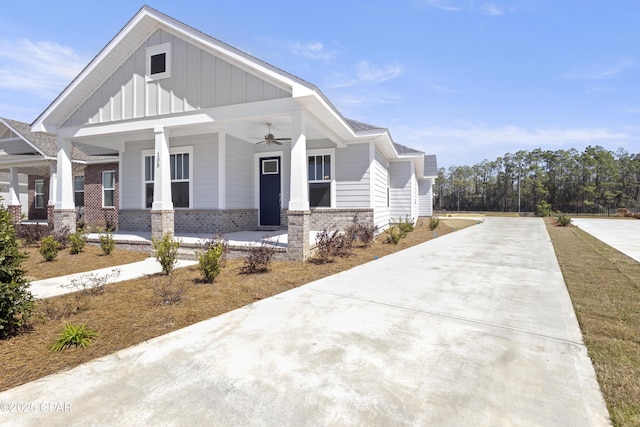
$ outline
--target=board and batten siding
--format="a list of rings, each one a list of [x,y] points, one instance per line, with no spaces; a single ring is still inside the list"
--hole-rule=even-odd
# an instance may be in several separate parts
[[[335,150],[335,154],[336,208],[370,208],[370,176],[369,143],[362,143],[349,145],[344,148],[339,148]]]
[[[291,97],[291,92],[262,79],[162,29],[158,29],[119,67],[115,70],[65,122],[63,126],[74,126],[109,122],[154,116],[163,114],[180,113],[199,109]],[[146,82],[146,48],[165,43],[171,43],[171,77]]]
[[[419,181],[419,216],[427,217],[433,215],[433,178],[428,178]]]
[[[388,162],[381,152],[375,147],[374,158],[372,164],[373,180],[374,218],[374,222],[381,230],[388,226],[390,219],[390,210],[388,204],[388,187],[389,179]]]
[[[234,137],[227,135],[226,140],[226,184],[226,209],[238,209],[255,208],[254,179],[255,175],[254,166],[254,150],[252,145]]]
[[[412,217],[412,207],[413,203],[412,196],[412,161],[390,162],[390,214],[392,222],[397,222],[399,218],[405,219],[406,216]]]

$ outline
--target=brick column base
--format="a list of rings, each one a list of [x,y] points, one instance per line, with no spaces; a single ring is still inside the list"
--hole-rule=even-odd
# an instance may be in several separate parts
[[[14,225],[17,225],[21,223],[22,215],[21,205],[10,205],[6,207],[11,217],[11,220]]]
[[[53,205],[48,205],[47,208],[47,220],[48,224],[53,224],[54,222],[54,214],[55,206]]]
[[[162,238],[165,233],[170,233],[172,236],[174,233],[174,210],[151,210],[151,226],[152,238],[158,239]]]
[[[310,255],[310,245],[309,241],[310,223],[310,211],[295,211],[289,210],[287,215],[288,225],[288,258],[297,261],[304,261],[308,259]]]
[[[54,210],[54,232],[60,232],[66,228],[71,235],[76,232],[76,209],[60,209],[58,210]]]

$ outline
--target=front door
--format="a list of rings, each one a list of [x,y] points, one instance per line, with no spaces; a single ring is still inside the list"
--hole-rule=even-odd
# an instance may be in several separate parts
[[[259,165],[260,185],[259,217],[261,226],[280,226],[280,201],[281,197],[280,162],[280,157],[268,157],[260,159]]]

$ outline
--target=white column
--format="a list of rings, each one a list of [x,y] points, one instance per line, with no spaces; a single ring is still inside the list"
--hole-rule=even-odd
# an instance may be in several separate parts
[[[218,209],[226,209],[226,133],[221,131],[218,135]]]
[[[48,205],[55,205],[56,201],[57,187],[57,167],[54,163],[50,168],[49,191],[49,196]]]
[[[55,209],[58,210],[71,210],[75,209],[73,193],[73,179],[71,149],[72,145],[70,140],[64,139],[58,139],[57,142],[58,153],[57,158],[57,177]]]
[[[155,138],[155,165],[154,188],[154,198],[152,206],[152,210],[173,210],[171,191],[170,160],[169,145],[169,140],[168,135],[163,126],[157,126],[154,128]]]
[[[292,112],[292,128],[291,161],[290,192],[289,210],[304,211],[309,210],[308,185],[308,163],[306,147],[306,134],[304,120],[304,114],[300,111]]]
[[[6,201],[7,206],[15,206],[20,205],[19,192],[19,175],[17,167],[10,167],[10,184],[9,199],[10,200]]]

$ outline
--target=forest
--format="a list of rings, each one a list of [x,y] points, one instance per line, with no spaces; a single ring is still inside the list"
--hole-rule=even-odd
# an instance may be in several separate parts
[[[434,188],[434,208],[438,211],[492,211],[533,213],[541,209],[576,214],[584,213],[606,215],[615,213],[618,208],[625,208],[635,213],[640,209],[640,153],[632,154],[623,149],[612,152],[600,146],[589,146],[581,152],[575,149],[550,151],[541,149],[519,151],[514,154],[508,153],[492,161],[487,160],[472,166],[452,166],[447,169],[441,167]]]

